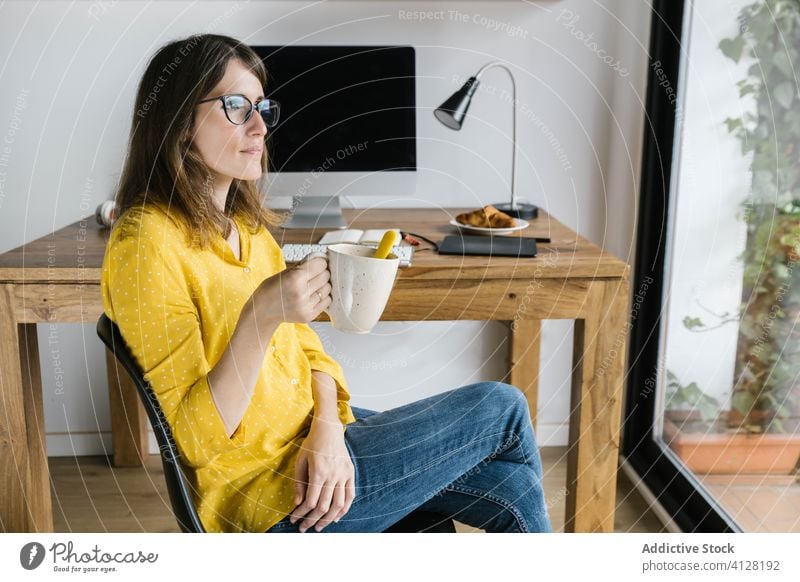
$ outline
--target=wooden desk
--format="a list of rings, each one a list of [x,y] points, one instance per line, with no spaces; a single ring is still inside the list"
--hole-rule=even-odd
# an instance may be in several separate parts
[[[543,213],[520,236],[551,236],[552,244],[542,244],[536,259],[441,256],[427,250],[416,250],[411,268],[400,269],[396,285],[382,319],[410,321],[437,320],[499,320],[509,322],[509,374],[502,379],[525,390],[535,424],[540,348],[540,321],[544,319],[575,319],[568,467],[566,490],[566,531],[613,531],[625,346],[627,337],[628,266]],[[102,312],[100,281],[102,261],[109,232],[89,217],[0,256],[0,412],[4,421],[0,425],[0,527],[7,531],[52,531],[53,524],[45,438],[42,389],[36,323],[76,322],[94,325]],[[147,452],[147,420],[134,389],[111,355],[107,356],[115,465],[139,465]],[[344,211],[352,228],[401,228],[438,241],[455,230],[446,223],[464,209],[379,209]],[[315,242],[324,231],[273,231],[277,242]]]

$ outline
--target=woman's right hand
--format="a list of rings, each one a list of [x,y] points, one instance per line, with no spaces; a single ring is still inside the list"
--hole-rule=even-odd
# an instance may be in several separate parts
[[[318,317],[320,313],[329,307],[332,301],[331,296],[330,273],[325,259],[315,255],[261,282],[254,295],[257,314],[267,320],[279,323],[309,323]]]

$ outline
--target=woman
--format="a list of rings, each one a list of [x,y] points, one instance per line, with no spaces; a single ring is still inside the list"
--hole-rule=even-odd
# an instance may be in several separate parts
[[[310,324],[332,301],[326,260],[317,257],[287,269],[278,246],[265,227],[278,224],[278,217],[261,207],[256,181],[266,172],[265,137],[277,120],[279,105],[265,98],[266,73],[258,56],[248,47],[221,35],[200,35],[166,45],[151,59],[138,90],[128,153],[117,194],[120,215],[112,230],[103,266],[102,289],[105,312],[117,325],[162,405],[194,487],[199,515],[207,531],[274,531],[381,532],[417,508],[444,514],[488,531],[551,531],[541,483],[541,464],[525,398],[518,389],[495,381],[473,384],[382,413],[351,408],[343,369],[327,354]]]

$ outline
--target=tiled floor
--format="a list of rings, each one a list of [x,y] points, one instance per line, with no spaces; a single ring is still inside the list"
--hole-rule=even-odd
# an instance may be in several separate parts
[[[709,475],[698,477],[708,491],[745,532],[800,533],[800,477],[743,476]]]

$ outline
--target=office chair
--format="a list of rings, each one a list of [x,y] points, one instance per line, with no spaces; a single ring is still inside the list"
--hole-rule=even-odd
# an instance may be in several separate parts
[[[135,360],[123,340],[117,325],[103,313],[97,323],[97,334],[126,370],[133,381],[152,425],[160,451],[168,492],[174,515],[182,532],[187,533],[206,533],[197,513],[191,489],[182,468],[180,455],[165,416],[156,395],[149,384],[144,378]],[[418,532],[441,533],[455,533],[455,528],[452,520],[433,512],[414,511],[387,529],[386,533],[411,533]]]

